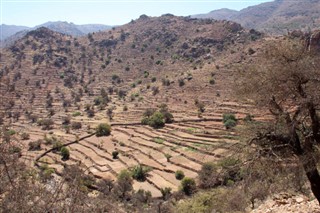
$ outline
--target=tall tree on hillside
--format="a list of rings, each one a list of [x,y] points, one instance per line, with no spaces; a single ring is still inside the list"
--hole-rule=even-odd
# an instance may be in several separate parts
[[[257,55],[256,60],[250,65],[241,70],[237,76],[236,91],[238,96],[254,102],[257,106],[267,107],[274,118],[274,122],[271,122],[258,130],[251,142],[257,145],[263,150],[270,150],[275,154],[283,158],[292,158],[297,160],[303,167],[306,175],[310,183],[312,192],[320,203],[320,176],[317,168],[320,155],[320,113],[320,56],[319,52],[313,52],[306,48],[305,42],[299,39],[291,39],[287,38],[280,41],[267,42],[263,49],[262,53]]]

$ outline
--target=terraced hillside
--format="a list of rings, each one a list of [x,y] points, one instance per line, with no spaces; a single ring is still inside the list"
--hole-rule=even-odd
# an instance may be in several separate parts
[[[238,24],[226,21],[199,20],[168,15],[157,18],[143,16],[127,25],[104,32],[92,34],[86,37],[74,38],[42,28],[31,32],[1,53],[1,84],[2,114],[5,118],[3,123],[16,131],[17,138],[24,133],[30,134],[30,138],[16,144],[23,150],[21,159],[33,167],[35,160],[41,165],[48,164],[60,175],[65,165],[74,164],[80,165],[84,171],[100,179],[104,178],[115,179],[121,170],[138,165],[148,166],[151,170],[145,182],[134,182],[134,188],[149,190],[155,198],[161,196],[160,188],[169,187],[176,191],[180,183],[175,177],[175,172],[182,169],[187,177],[196,178],[203,162],[216,161],[238,151],[241,147],[238,134],[234,129],[227,130],[222,123],[223,113],[234,113],[239,120],[238,127],[242,123],[241,119],[249,114],[255,115],[255,119],[269,119],[262,110],[256,110],[249,103],[234,103],[231,92],[234,68],[240,63],[244,63],[254,56],[254,52],[258,50],[262,35],[254,30],[247,31]],[[175,122],[157,130],[140,124],[144,112],[165,103],[174,116]],[[99,123],[111,123],[112,129],[111,135],[107,137],[94,137],[94,129]],[[62,160],[60,155],[51,150],[53,144],[58,141],[67,146],[70,151],[70,160]],[[31,151],[27,144],[38,140],[42,140],[40,149]],[[115,160],[111,154],[115,151],[119,151],[119,157]],[[201,102],[202,110],[198,109]]]

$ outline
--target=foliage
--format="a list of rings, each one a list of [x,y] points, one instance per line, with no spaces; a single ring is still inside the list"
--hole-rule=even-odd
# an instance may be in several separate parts
[[[189,196],[193,194],[196,190],[196,183],[194,179],[193,178],[185,177],[184,177],[181,182],[181,191],[182,191],[187,195]]]
[[[143,116],[144,116],[142,120],[141,121],[142,124],[152,126],[150,127],[156,128],[160,128],[164,126],[166,122],[167,123],[172,123],[174,119],[173,120],[173,116],[169,111],[167,105],[163,104],[161,106],[160,104],[160,109],[161,110],[157,111],[154,109],[148,109],[144,112]]]
[[[138,165],[134,167],[131,170],[132,178],[138,181],[145,181],[147,176],[147,174],[151,169],[149,167],[141,166],[143,165]]]
[[[119,152],[117,151],[113,151],[112,153],[113,159],[118,159]]]
[[[268,158],[275,155],[285,159],[291,158],[297,160],[303,167],[310,183],[311,189],[315,197],[320,201],[320,176],[316,160],[319,156],[319,152],[314,152],[320,143],[320,118],[317,112],[320,105],[319,81],[320,75],[320,56],[318,51],[310,44],[308,39],[303,40],[286,38],[278,41],[267,42],[263,49],[254,62],[246,67],[242,67],[237,76],[235,93],[239,98],[253,100],[257,106],[267,108],[275,118],[264,127],[256,130],[255,135],[250,139],[251,144],[255,145],[258,150],[271,150],[258,153]]]
[[[182,180],[185,176],[184,172],[182,170],[178,170],[175,172],[175,176],[177,180]]]
[[[27,140],[30,139],[30,134],[29,134],[25,132],[24,131],[21,135],[21,139],[23,140]]]
[[[160,188],[160,189],[162,196],[163,200],[168,200],[172,193],[171,194],[172,188],[168,187],[164,187],[166,188]]]
[[[237,124],[237,120],[234,114],[225,113],[224,115],[223,113],[223,120],[224,126],[227,128],[225,129],[229,129],[236,126]]]
[[[29,142],[29,149],[27,150],[31,151],[34,151],[41,150],[41,147],[42,141],[40,138],[39,140],[31,142]]]
[[[128,193],[128,192],[132,191],[133,187],[132,188],[133,180],[131,174],[128,170],[122,170],[117,177],[117,183],[115,188],[116,192],[120,198],[125,199]]]
[[[218,181],[217,166],[212,162],[208,162],[203,164],[201,169],[199,172],[199,185],[200,187],[205,189],[214,187],[215,186],[219,183]]]
[[[64,146],[62,146],[60,150],[60,154],[61,154],[63,160],[68,160],[70,156],[70,153],[68,148]]]
[[[98,137],[105,136],[109,136],[111,132],[111,127],[110,125],[106,123],[102,123],[101,125],[100,123],[96,129],[96,136]]]
[[[75,122],[75,121],[71,123],[71,128],[74,129],[81,129],[82,125],[81,122]]]

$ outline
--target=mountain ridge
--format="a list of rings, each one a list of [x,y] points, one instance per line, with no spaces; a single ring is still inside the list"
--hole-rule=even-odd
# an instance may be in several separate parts
[[[19,26],[2,24],[1,27],[1,35],[2,33],[1,42],[1,46],[11,45],[14,41],[24,36],[29,31],[37,29],[41,27],[46,27],[52,30],[65,34],[75,36],[82,36],[91,33],[110,29],[114,26],[109,25],[97,24],[88,24],[78,25],[71,22],[61,21],[56,21],[52,22],[50,21],[33,27]]]
[[[201,14],[190,16],[196,18],[210,18],[219,20],[224,19],[240,23],[243,27],[248,28],[252,28],[261,31],[273,34],[285,34],[288,30],[290,31],[298,29],[305,31],[309,31],[320,27],[320,0],[293,1],[287,0],[277,0],[275,1],[267,2],[245,8],[239,11],[217,10],[212,11],[206,14]]]

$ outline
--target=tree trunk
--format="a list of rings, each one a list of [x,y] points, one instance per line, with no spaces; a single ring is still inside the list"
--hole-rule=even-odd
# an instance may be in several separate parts
[[[307,177],[310,183],[312,192],[320,204],[320,176],[317,167],[316,162],[312,155],[313,154],[309,152],[305,152],[303,155],[299,156],[299,159],[302,164]]]

